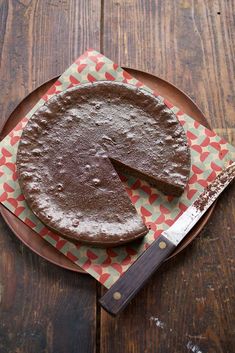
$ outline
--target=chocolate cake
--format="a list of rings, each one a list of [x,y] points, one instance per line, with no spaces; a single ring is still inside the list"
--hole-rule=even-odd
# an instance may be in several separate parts
[[[147,229],[131,202],[116,172],[122,170],[146,180],[164,193],[178,196],[183,192],[188,179],[190,167],[190,154],[185,134],[174,113],[170,110],[158,99],[151,94],[134,86],[116,82],[105,81],[77,86],[54,96],[33,115],[24,129],[17,153],[17,169],[21,188],[30,207],[36,216],[51,229],[70,239],[101,246],[115,246],[141,237],[147,233]]]

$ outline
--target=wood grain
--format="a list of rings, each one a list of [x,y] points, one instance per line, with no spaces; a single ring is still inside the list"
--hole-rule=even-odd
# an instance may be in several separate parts
[[[0,222],[1,239],[0,244],[1,248],[0,267],[0,353],[42,353],[89,352],[94,353],[96,344],[96,285],[93,279],[85,275],[81,276],[70,271],[64,270],[47,262],[29,250],[15,239],[6,225]]]
[[[117,353],[122,352],[125,346],[125,353],[170,353],[187,352],[232,353],[235,345],[234,319],[235,315],[234,285],[235,281],[234,253],[235,249],[233,231],[235,221],[234,202],[234,183],[221,197],[212,219],[200,236],[180,255],[166,264],[153,278],[118,318],[113,318],[103,311],[101,317],[101,352],[106,353],[110,352]],[[235,83],[234,50],[235,45],[234,16],[234,1],[193,1],[189,0],[175,1],[113,0],[115,1],[104,0],[103,17],[103,39],[102,44],[104,53],[122,65],[134,67],[153,73],[170,81],[190,95],[204,112],[213,128],[231,142],[234,142]]]
[[[130,267],[112,286],[99,301],[103,308],[107,311],[112,315],[116,315],[123,311],[130,302],[144,286],[147,282],[147,281],[175,250],[176,246],[162,233],[158,239],[151,244],[141,255],[138,259],[138,261],[134,262]]]
[[[45,261],[17,241],[1,218],[0,223],[0,243],[1,247],[0,270],[0,353],[7,353],[84,353],[94,353],[96,349],[96,281],[85,275],[80,276],[71,272],[61,269]],[[59,74],[78,56],[88,47],[95,47],[99,50],[100,40],[100,2],[95,0],[84,1],[68,0],[19,0],[2,0],[0,4],[0,89],[1,93],[0,100],[1,117],[0,126],[3,126],[10,113],[23,97],[46,80]]]
[[[82,276],[50,264],[29,250],[15,239],[6,225],[1,222],[1,235],[0,242],[1,246],[0,269],[0,292],[1,296],[0,305],[0,353],[33,353],[44,352],[53,353],[78,352],[77,347],[81,348],[81,352],[95,352],[96,324],[96,285],[94,280],[87,276]]]
[[[104,0],[104,25],[103,50],[106,55],[123,65],[145,70],[164,78],[183,90],[197,103],[208,118],[213,128],[226,128],[235,122],[232,118],[235,108],[235,87],[234,83],[235,71],[234,65],[235,59],[235,39],[234,22],[235,4],[234,0],[221,1],[217,0],[198,1],[188,0],[148,0]]]
[[[85,50],[91,46],[99,50],[100,42],[100,2],[95,0],[54,0],[26,1],[4,0],[0,2],[0,48],[1,52],[0,73],[0,92],[1,124],[5,123],[4,122],[19,102],[23,98],[36,87],[51,78],[59,75]]]

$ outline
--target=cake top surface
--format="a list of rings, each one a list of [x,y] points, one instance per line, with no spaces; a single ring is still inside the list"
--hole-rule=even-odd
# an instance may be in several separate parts
[[[124,169],[146,178],[165,192],[169,190],[179,194],[185,187],[188,179],[190,166],[190,156],[185,133],[176,116],[158,99],[149,93],[127,84],[106,81],[77,86],[54,96],[33,115],[24,129],[17,154],[17,169],[22,190],[31,209],[48,227],[67,237],[96,245],[117,245],[138,238],[148,231],[131,203],[115,169]]]

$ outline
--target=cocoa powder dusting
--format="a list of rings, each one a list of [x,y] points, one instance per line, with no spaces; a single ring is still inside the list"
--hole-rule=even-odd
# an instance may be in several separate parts
[[[224,185],[230,183],[234,177],[235,175],[235,162],[234,162],[227,168],[220,173],[216,178],[204,191],[200,196],[200,198],[194,202],[194,206],[200,211],[203,211],[207,204],[209,199],[213,198],[217,199],[216,198],[220,192],[224,189]]]

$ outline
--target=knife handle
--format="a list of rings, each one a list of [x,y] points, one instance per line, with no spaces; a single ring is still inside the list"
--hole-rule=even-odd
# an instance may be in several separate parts
[[[175,249],[176,246],[170,241],[162,234],[159,238],[154,241],[147,249],[113,285],[104,295],[99,301],[102,307],[112,315],[117,315],[120,311],[124,309],[131,300],[142,287],[149,278],[164,261]]]

